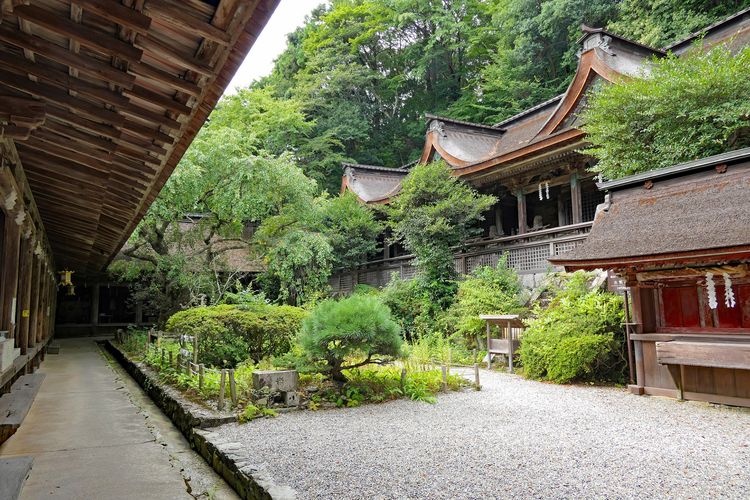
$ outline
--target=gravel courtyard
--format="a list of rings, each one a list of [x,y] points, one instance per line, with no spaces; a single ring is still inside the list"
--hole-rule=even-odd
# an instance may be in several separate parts
[[[296,489],[299,498],[602,498],[750,498],[750,411],[651,397],[636,397],[621,389],[542,384],[506,374],[482,371],[483,390],[442,395],[436,405],[404,401],[347,409],[295,412],[242,425],[231,424],[215,429],[222,439],[242,442],[257,459],[257,466],[266,470],[276,481]]]

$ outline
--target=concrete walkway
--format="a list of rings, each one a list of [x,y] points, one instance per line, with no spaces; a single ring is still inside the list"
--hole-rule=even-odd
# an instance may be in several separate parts
[[[0,457],[32,456],[34,460],[32,471],[22,491],[22,498],[32,499],[45,498],[169,499],[205,497],[232,498],[233,493],[189,448],[187,443],[161,412],[150,404],[134,382],[116,367],[108,365],[108,360],[93,340],[89,339],[60,340],[60,354],[47,356],[41,367],[46,376],[36,400],[18,432],[0,448]]]

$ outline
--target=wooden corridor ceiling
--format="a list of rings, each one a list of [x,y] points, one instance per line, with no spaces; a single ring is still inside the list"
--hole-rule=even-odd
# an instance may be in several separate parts
[[[0,0],[0,133],[13,140],[54,253],[56,266],[84,272],[99,272],[120,249],[159,192],[249,51],[279,1],[273,0]]]

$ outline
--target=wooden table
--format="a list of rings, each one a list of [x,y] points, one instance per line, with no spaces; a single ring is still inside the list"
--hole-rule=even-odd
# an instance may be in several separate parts
[[[488,370],[491,366],[491,354],[502,354],[508,357],[509,372],[513,373],[513,354],[518,347],[520,334],[524,327],[523,323],[518,315],[505,315],[483,314],[478,317],[486,322],[487,342],[487,352],[488,350],[487,364]],[[491,328],[493,325],[498,327],[500,334],[500,338],[491,338]]]

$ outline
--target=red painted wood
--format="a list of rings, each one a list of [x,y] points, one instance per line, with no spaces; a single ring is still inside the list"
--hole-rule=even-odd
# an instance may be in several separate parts
[[[697,288],[693,286],[686,287],[673,287],[661,289],[664,312],[664,327],[700,327],[699,302]]]

